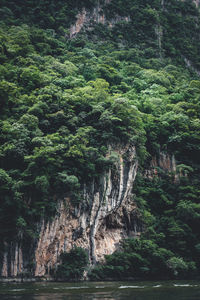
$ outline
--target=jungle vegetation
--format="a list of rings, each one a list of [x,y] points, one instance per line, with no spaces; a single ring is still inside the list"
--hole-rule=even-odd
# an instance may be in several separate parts
[[[0,147],[0,241],[11,241],[22,235],[24,240],[29,241],[37,238],[34,224],[43,217],[49,218],[55,214],[57,200],[69,195],[74,206],[82,201],[81,191],[83,184],[91,181],[113,166],[113,160],[105,157],[109,146],[119,144],[123,145],[132,144],[136,146],[140,168],[133,189],[134,197],[145,229],[140,239],[129,239],[123,242],[120,251],[106,257],[106,263],[95,267],[90,275],[92,279],[113,278],[123,279],[133,277],[146,278],[159,277],[194,277],[200,275],[200,201],[199,179],[200,175],[200,84],[198,72],[200,68],[199,11],[191,0],[152,0],[114,0],[106,5],[102,3],[107,19],[112,19],[113,15],[130,16],[130,21],[120,21],[112,27],[95,23],[90,31],[86,28],[73,38],[69,38],[69,26],[75,22],[77,13],[83,6],[90,10],[98,2],[86,0],[79,1],[43,0],[12,1],[1,0],[0,9]],[[175,156],[178,167],[179,180],[174,183],[174,174],[164,173],[160,168],[154,178],[143,177],[153,156],[158,156],[161,151]],[[0,253],[4,243],[0,242]],[[61,274],[64,267],[60,267]]]

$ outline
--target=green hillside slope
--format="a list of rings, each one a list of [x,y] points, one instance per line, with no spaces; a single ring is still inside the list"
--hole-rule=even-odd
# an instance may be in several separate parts
[[[112,20],[114,15],[130,17],[128,22],[121,20],[111,27],[99,23],[83,30],[73,38],[69,39],[69,28],[76,20],[76,15],[84,7],[92,11],[98,1],[2,1],[0,5],[1,20],[0,25],[0,110],[1,114],[0,131],[0,240],[6,242],[13,240],[22,235],[25,242],[35,241],[37,237],[34,224],[44,216],[48,219],[55,214],[57,200],[69,195],[72,203],[75,207],[83,199],[82,190],[83,184],[89,182],[114,165],[116,157],[107,158],[106,154],[110,145],[136,145],[139,162],[139,170],[133,190],[134,198],[144,229],[140,239],[125,240],[120,251],[106,258],[106,263],[95,268],[90,275],[92,279],[113,278],[194,277],[199,275],[200,234],[199,230],[200,222],[199,182],[200,166],[200,84],[198,72],[200,66],[199,10],[192,1],[126,0],[127,1],[114,0],[107,4],[100,2],[107,20]],[[157,157],[164,152],[175,156],[177,181],[173,173],[166,173],[158,165],[154,177],[144,176],[152,157]],[[1,242],[0,250],[3,254],[4,243]]]

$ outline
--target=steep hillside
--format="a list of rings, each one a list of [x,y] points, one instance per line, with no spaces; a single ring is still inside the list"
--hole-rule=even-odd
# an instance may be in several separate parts
[[[52,275],[56,277],[79,279],[83,274],[83,268],[75,273],[65,266],[62,252],[84,248],[90,266],[99,263],[96,267],[87,271],[91,279],[113,278],[192,277],[199,276],[199,245],[200,205],[199,199],[200,143],[199,131],[200,127],[200,84],[199,5],[198,1],[147,1],[118,1],[3,1],[0,5],[1,18],[0,27],[0,109],[1,113],[0,130],[0,267],[2,276],[37,276]],[[77,252],[77,261],[81,260],[81,252]]]

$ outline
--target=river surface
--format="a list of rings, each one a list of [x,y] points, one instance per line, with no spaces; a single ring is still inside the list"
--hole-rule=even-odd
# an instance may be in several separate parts
[[[0,300],[60,300],[114,300],[200,300],[200,281],[172,281],[150,282],[147,281],[143,282],[95,282],[73,283],[54,283],[50,282],[46,283],[43,282],[39,283],[0,283]]]

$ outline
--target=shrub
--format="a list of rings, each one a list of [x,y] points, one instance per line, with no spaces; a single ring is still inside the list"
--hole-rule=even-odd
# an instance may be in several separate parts
[[[73,247],[69,253],[65,252],[60,255],[61,263],[55,272],[55,277],[56,279],[69,280],[69,281],[76,280],[74,281],[79,280],[82,278],[84,271],[88,264],[89,260],[88,261],[88,256],[85,250],[79,247]]]

